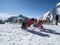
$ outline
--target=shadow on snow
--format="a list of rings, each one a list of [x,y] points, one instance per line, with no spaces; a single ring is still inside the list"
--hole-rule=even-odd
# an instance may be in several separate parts
[[[47,33],[49,33],[59,35],[60,35],[60,33],[56,32],[56,30],[48,29],[42,28],[44,29],[39,30]]]
[[[40,32],[35,32],[37,31],[27,29],[27,31],[33,34],[35,34],[39,36],[45,37],[49,37],[49,35],[48,34],[44,34]]]

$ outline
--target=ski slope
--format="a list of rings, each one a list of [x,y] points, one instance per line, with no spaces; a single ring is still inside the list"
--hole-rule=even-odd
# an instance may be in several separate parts
[[[21,25],[11,24],[0,24],[0,45],[60,45],[60,23],[58,26],[54,25],[43,25],[45,29],[38,29],[34,27],[31,26],[29,29],[25,29],[25,30],[20,28]],[[28,30],[29,30],[29,31],[28,32]],[[38,30],[38,31],[37,32],[37,30]]]

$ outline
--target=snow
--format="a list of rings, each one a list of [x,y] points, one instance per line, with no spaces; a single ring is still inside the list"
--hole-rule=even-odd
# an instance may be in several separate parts
[[[56,6],[56,12],[59,16],[60,14],[60,2],[58,2]]]
[[[47,20],[45,19],[47,18],[49,13],[51,12],[50,11],[46,12],[43,16],[43,20]]]
[[[30,29],[24,29],[26,30],[22,29],[21,30],[21,25],[13,24],[0,24],[0,45],[60,45],[60,24],[56,26],[57,25],[43,25],[45,29],[39,29],[34,27],[34,29],[32,26],[28,28]],[[29,31],[28,32],[28,30],[29,30]],[[40,31],[37,31],[38,30]]]
[[[59,2],[55,5],[58,6],[60,5],[60,2]]]

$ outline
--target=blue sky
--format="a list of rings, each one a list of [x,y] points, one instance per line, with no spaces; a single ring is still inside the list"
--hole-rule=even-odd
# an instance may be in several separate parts
[[[37,17],[37,18],[41,15],[42,15],[53,8],[54,6],[55,8],[55,6],[60,0],[0,0],[0,13],[7,13],[17,15],[21,14],[25,16],[32,17]]]

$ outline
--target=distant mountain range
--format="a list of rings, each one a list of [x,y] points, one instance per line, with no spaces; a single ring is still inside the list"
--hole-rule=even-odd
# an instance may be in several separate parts
[[[23,19],[29,20],[30,18],[27,17],[22,15],[17,16]]]
[[[11,22],[15,19],[19,19],[17,18],[29,20],[30,18],[27,17],[22,15],[18,15],[20,16],[13,16],[9,18],[6,20],[4,21],[7,22]]]

